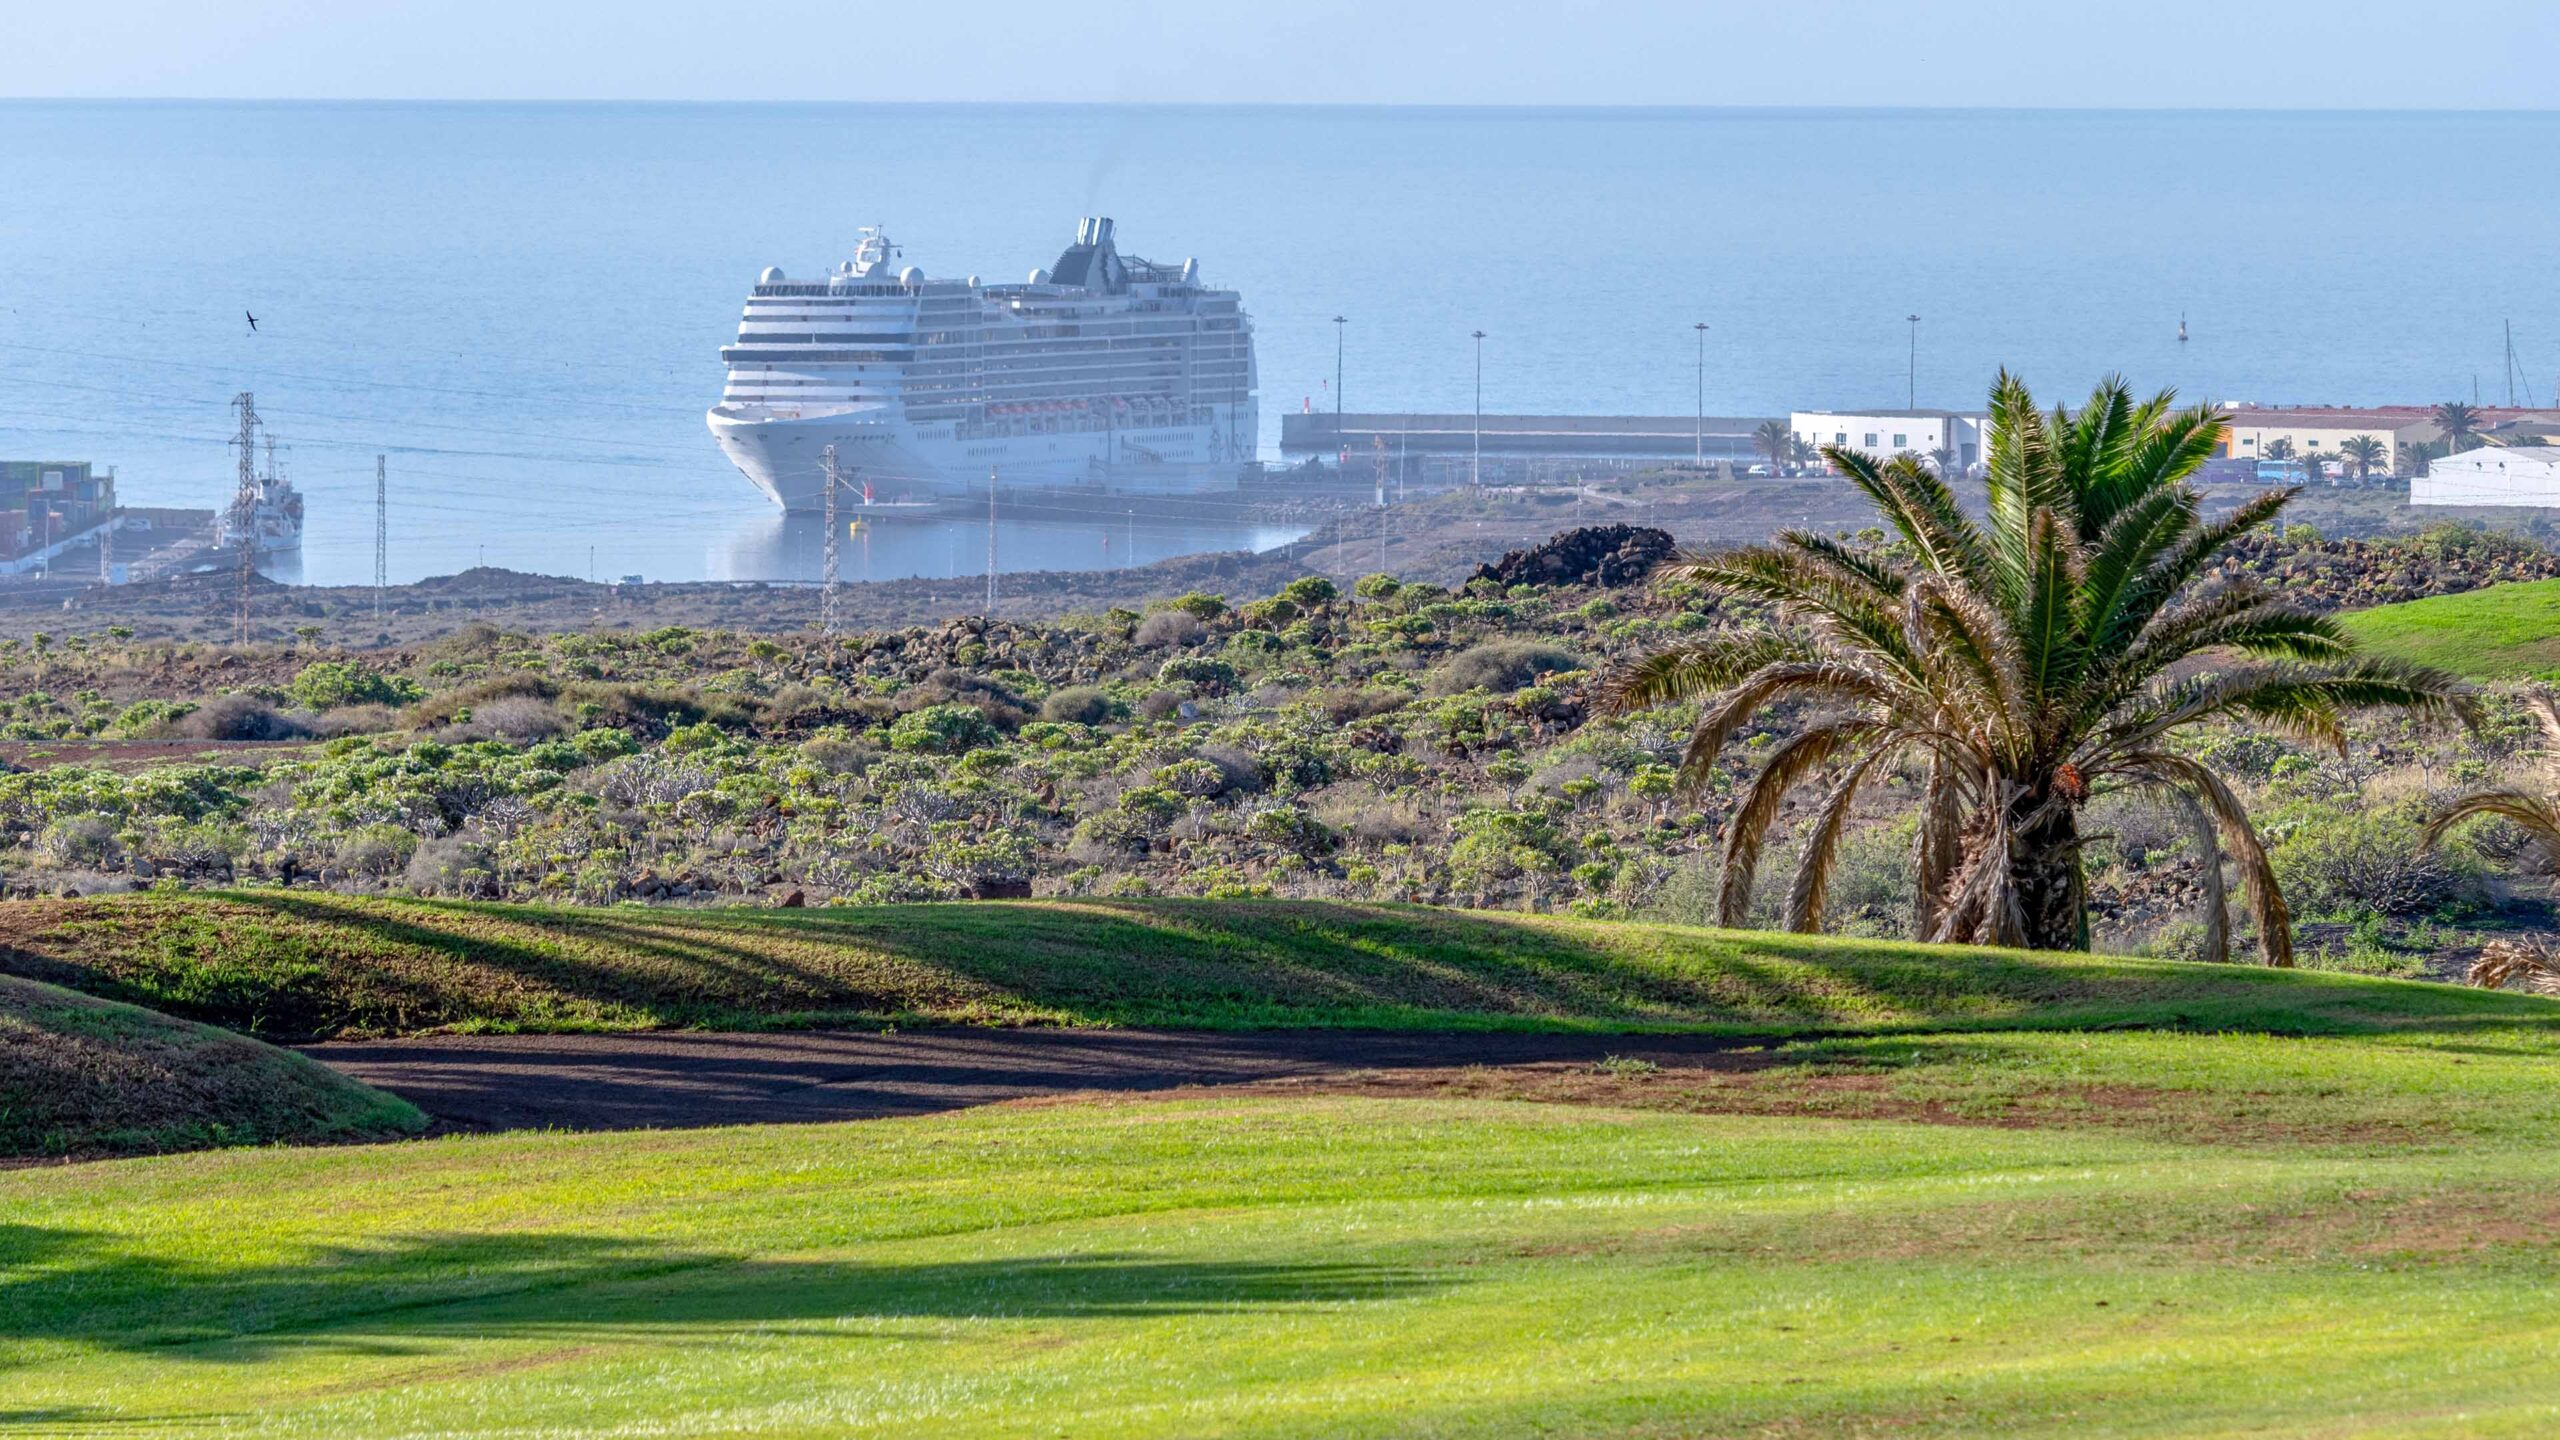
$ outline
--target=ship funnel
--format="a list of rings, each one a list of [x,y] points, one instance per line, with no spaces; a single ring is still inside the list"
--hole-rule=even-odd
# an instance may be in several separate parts
[[[1114,222],[1108,217],[1086,217],[1080,221],[1077,234],[1077,243],[1084,245],[1101,245],[1110,242]]]

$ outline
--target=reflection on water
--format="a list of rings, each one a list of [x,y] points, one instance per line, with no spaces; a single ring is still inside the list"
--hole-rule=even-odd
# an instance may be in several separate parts
[[[1098,514],[1078,519],[999,520],[996,526],[996,563],[1000,572],[1106,570],[1208,552],[1269,549],[1300,538],[1302,526],[1165,517],[1161,503],[1135,496],[1116,516]],[[839,549],[839,577],[848,582],[983,575],[987,567],[988,526],[984,520],[849,518]],[[704,573],[716,580],[817,581],[823,577],[824,524],[819,516],[770,514],[740,526],[714,544],[704,558]]]

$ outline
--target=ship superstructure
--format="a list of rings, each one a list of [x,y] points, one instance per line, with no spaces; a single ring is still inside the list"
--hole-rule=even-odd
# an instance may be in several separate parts
[[[238,480],[231,502],[217,514],[215,537],[217,548],[228,550],[246,543],[254,557],[301,550],[305,501],[283,472],[272,433],[264,437],[264,469],[257,469],[254,459],[261,429],[251,394],[243,392],[232,403],[241,427],[232,444],[238,450]]]
[[[1018,285],[929,278],[876,228],[863,230],[854,258],[811,280],[765,269],[747,301],[736,343],[723,348],[727,387],[706,420],[721,448],[760,492],[788,511],[823,507],[825,450],[833,446],[844,486],[886,498],[930,498],[982,487],[992,469],[1003,486],[1084,487],[1135,492],[1192,490],[1229,483],[1256,454],[1255,370],[1250,320],[1236,292],[1205,287],[1196,260],[1167,266],[1119,254],[1110,218],[1085,218],[1058,262]]]

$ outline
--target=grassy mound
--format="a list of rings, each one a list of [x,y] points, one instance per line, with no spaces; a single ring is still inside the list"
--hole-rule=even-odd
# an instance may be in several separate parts
[[[1263,901],[1050,901],[801,911],[569,909],[244,892],[21,902],[0,907],[0,969],[261,1035],[292,1039],[463,1028],[545,1030],[941,1023],[1267,1027],[1687,1029],[1739,1033],[2120,1026],[2332,1032],[2447,1018],[2541,1024],[2559,1011],[2537,999],[2348,977],[2101,957],[2074,957],[1393,906]]]
[[[0,1157],[154,1152],[216,1145],[390,1137],[422,1128],[424,1118],[409,1104],[352,1082],[321,1065],[244,1036],[20,978],[0,976]]]
[[[2370,652],[2433,666],[2478,679],[2514,679],[2560,669],[2560,579],[2496,585],[2479,590],[2388,605],[2339,617],[2361,645]]]

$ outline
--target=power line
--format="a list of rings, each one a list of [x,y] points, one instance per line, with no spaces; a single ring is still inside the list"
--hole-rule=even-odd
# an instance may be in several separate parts
[[[236,622],[236,643],[244,648],[248,642],[256,531],[256,510],[255,443],[258,420],[252,392],[240,392],[233,402],[240,421],[235,443],[238,450],[237,488],[232,507],[231,539],[237,550]]]
[[[547,403],[584,405],[667,414],[694,414],[692,408],[634,402],[599,400],[583,396],[517,390],[502,391],[373,380],[274,370],[270,368],[227,365],[121,355],[0,341],[0,349],[153,367],[251,375],[261,379],[283,379],[348,388],[412,391],[423,393],[509,400],[540,399]],[[376,353],[364,347],[350,347]]]

